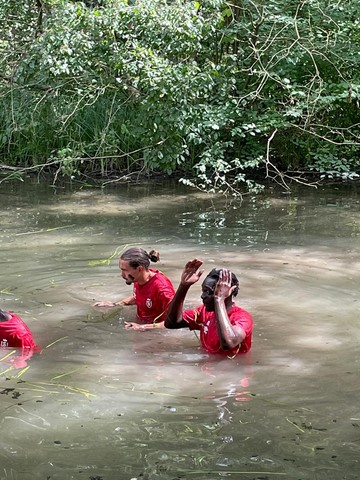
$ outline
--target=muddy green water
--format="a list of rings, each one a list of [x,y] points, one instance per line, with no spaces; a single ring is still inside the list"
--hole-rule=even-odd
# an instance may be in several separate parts
[[[0,352],[0,480],[114,480],[297,479],[358,479],[360,475],[360,404],[359,400],[360,344],[360,204],[356,186],[297,191],[290,195],[272,192],[263,197],[239,203],[214,199],[169,183],[153,182],[145,186],[123,185],[102,190],[75,186],[55,189],[35,182],[0,184],[0,307],[16,311],[27,322],[43,352],[30,358],[26,368],[17,368],[7,351]],[[188,330],[135,332],[123,329],[124,320],[134,320],[134,307],[103,309],[91,307],[96,300],[117,300],[132,293],[120,277],[117,259],[122,248],[132,245],[158,249],[162,257],[158,266],[177,286],[183,265],[189,258],[202,257],[206,271],[216,266],[228,266],[239,276],[241,288],[237,303],[252,313],[255,321],[252,351],[244,357],[233,359],[213,357],[200,350],[197,337]],[[199,305],[200,285],[193,286],[187,298],[187,305]]]

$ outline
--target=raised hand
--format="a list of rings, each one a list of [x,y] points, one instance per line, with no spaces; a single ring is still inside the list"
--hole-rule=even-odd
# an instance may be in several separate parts
[[[199,269],[203,263],[203,261],[198,259],[194,259],[189,261],[188,261],[185,266],[181,276],[181,284],[183,285],[187,285],[189,286],[197,282],[203,273],[205,269]]]

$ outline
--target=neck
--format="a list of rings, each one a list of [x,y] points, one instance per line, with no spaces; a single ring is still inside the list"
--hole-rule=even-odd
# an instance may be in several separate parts
[[[151,279],[154,274],[153,272],[149,271],[144,271],[144,272],[141,279],[137,281],[139,285],[143,285],[145,284]]]
[[[225,302],[225,306],[227,311],[228,311],[235,305],[235,301],[234,303],[231,297],[228,297]]]

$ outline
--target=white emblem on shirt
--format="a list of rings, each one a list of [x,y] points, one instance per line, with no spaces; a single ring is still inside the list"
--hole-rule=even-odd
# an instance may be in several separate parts
[[[7,339],[2,339],[4,340],[1,340],[0,346],[2,347],[6,347],[8,346],[8,342]]]
[[[207,323],[203,325],[203,330],[205,335],[208,333],[210,321],[207,322]]]
[[[152,306],[152,301],[149,297],[146,301],[146,306],[149,308],[153,307]]]

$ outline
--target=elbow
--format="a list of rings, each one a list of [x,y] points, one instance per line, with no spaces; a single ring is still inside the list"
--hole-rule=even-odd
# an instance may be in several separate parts
[[[169,329],[173,329],[177,328],[177,309],[173,307],[173,301],[171,301],[166,310],[164,324],[165,328]]]
[[[173,329],[177,328],[177,324],[176,320],[170,317],[166,317],[164,324],[165,328],[169,329]]]
[[[164,324],[165,328],[170,329],[174,328],[171,318],[169,315],[167,315],[164,321]]]
[[[241,347],[241,341],[232,341],[223,346],[224,351],[225,350],[232,350],[237,347]]]
[[[237,347],[241,347],[241,345],[245,337],[245,335],[243,332],[239,333],[228,338],[223,342],[222,347],[225,350],[231,350]]]
[[[221,343],[221,346],[222,350],[226,351],[230,351],[237,347],[241,345],[241,341],[240,341],[233,339],[234,340],[229,340],[225,342],[225,341]]]
[[[181,322],[182,324],[182,317],[177,318],[176,314],[175,316],[167,313],[164,323],[165,328],[170,329],[177,329],[182,327]]]

